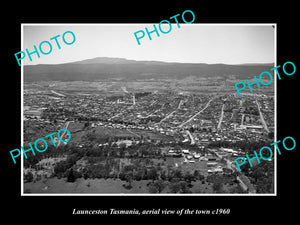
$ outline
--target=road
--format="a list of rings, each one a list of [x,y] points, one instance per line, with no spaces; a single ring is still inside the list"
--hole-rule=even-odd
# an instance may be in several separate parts
[[[237,169],[236,164],[234,161],[230,161],[229,159],[225,159],[227,167],[228,168],[232,170],[234,172],[238,172],[238,174],[237,179],[239,183],[241,183],[242,186],[247,187],[244,189],[246,189],[248,193],[252,193],[255,194],[256,192],[256,190],[252,183],[250,181],[248,177],[246,176],[241,172]]]
[[[182,100],[181,99],[177,109],[180,109],[181,105],[185,102]]]
[[[192,135],[189,130],[186,130],[186,132],[189,136],[191,140],[191,145],[194,145],[195,143],[194,137]]]
[[[134,107],[134,105],[132,105],[130,106],[121,112],[115,115],[108,119],[108,121],[109,121],[114,118],[121,115],[128,110]]]
[[[268,133],[269,131],[269,130],[265,121],[262,113],[260,109],[260,106],[257,100],[257,98],[255,98],[256,103],[259,111],[261,121],[264,128]]]
[[[221,114],[217,128],[218,129],[222,128],[221,127],[221,124],[223,120],[224,113],[223,109],[224,110],[225,103],[224,105],[223,103]]]
[[[51,92],[59,96],[64,97],[66,96],[53,90],[50,90]]]
[[[238,170],[236,166],[235,162],[225,158],[224,159],[226,162],[227,168],[232,170],[234,172],[238,172]]]
[[[159,124],[163,122],[163,121],[167,119],[171,116],[177,111],[175,110],[179,109],[182,103],[182,100],[181,100],[178,105],[177,109],[174,110],[175,111],[173,111],[164,118],[159,122],[156,124]]]
[[[178,127],[182,127],[183,126],[187,123],[189,122],[201,113],[208,107],[210,103],[214,98],[210,99],[209,101],[202,110],[197,113],[185,122],[179,125]]]
[[[152,102],[149,106],[151,106],[157,102],[159,100],[156,100]]]
[[[245,115],[243,112],[241,122],[241,126],[243,126],[243,123]]]
[[[173,111],[164,118],[159,122],[156,124],[159,124],[163,122],[165,120],[172,116],[176,111],[175,109],[174,111]]]
[[[160,106],[162,107],[158,109],[148,115],[144,117],[140,117],[143,118],[141,119],[148,118],[163,108],[163,106]]]
[[[135,135],[140,138],[141,138],[141,136],[133,132],[127,128],[126,129],[127,131]]]

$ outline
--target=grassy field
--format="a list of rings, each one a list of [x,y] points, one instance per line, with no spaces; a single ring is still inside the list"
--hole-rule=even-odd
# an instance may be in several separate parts
[[[100,126],[98,126],[94,128],[90,128],[82,130],[84,126],[84,122],[71,122],[68,128],[72,134],[72,140],[70,140],[74,143],[79,143],[79,145],[82,141],[82,139],[87,133],[91,133],[95,136],[96,140],[97,140],[101,141],[98,143],[103,143],[103,140],[108,138],[131,139],[131,138],[135,139],[139,139],[139,137],[143,136],[144,138],[148,138],[152,140],[164,140],[169,141],[173,140],[173,138],[167,135],[156,132],[146,130],[142,130],[132,129],[129,131],[126,129],[122,129]]]
[[[117,193],[119,194],[124,193],[148,193],[148,188],[147,186],[148,180],[136,181],[132,181],[132,189],[127,189],[122,186],[128,183],[119,179],[85,179],[81,178],[76,180],[76,182],[72,183],[66,182],[65,179],[51,178],[49,179],[44,179],[34,182],[24,183],[24,189],[25,193],[63,193],[61,194],[70,193],[98,193],[102,194]]]
[[[24,183],[24,193],[55,194],[78,194],[82,193],[89,194],[134,194],[149,194],[147,185],[151,180],[133,181],[131,189],[127,189],[122,185],[126,185],[127,183],[118,179],[86,179],[81,178],[76,180],[76,182],[72,183],[66,182],[65,179],[52,178],[48,179],[44,179],[34,182]],[[206,194],[213,194],[213,184],[211,183],[199,181],[192,182],[193,187],[189,189],[195,194],[199,193]],[[229,194],[230,188],[234,188],[238,185],[236,184],[231,185],[227,184],[223,186],[223,190]],[[170,192],[167,186],[162,192],[162,194],[167,194]]]

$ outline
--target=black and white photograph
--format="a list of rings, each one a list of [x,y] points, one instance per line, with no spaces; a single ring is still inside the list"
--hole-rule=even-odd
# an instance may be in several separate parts
[[[294,221],[298,214],[298,207],[292,202],[297,202],[297,176],[299,169],[297,145],[298,123],[298,100],[297,69],[298,64],[297,5],[290,2],[223,2],[209,1],[192,4],[188,2],[155,3],[151,2],[52,2],[27,2],[9,3],[2,14],[2,86],[1,90],[2,140],[2,165],[3,221],[13,222],[20,218],[22,223],[80,224],[91,223],[168,223],[172,224],[199,223],[220,224],[254,222],[261,224],[269,224],[284,219]]]
[[[277,23],[185,23],[192,20],[187,11],[185,21],[178,17],[178,23],[170,20],[162,23],[116,24],[58,24],[22,23],[21,28],[21,51],[16,56],[16,66],[21,66],[21,126],[23,151],[12,152],[12,158],[21,158],[21,196],[85,195],[154,196],[274,196],[277,192],[277,170],[275,146],[270,144],[276,142],[276,106],[276,84],[278,80],[274,67],[278,66],[276,58]],[[293,63],[280,62],[285,71],[291,74],[293,70]],[[291,149],[292,141],[286,140],[286,146]],[[266,145],[271,151],[260,151]]]

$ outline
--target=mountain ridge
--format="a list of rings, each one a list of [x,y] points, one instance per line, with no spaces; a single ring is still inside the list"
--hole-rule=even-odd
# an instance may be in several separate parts
[[[236,75],[242,79],[247,78],[253,78],[254,75],[258,75],[262,72],[268,70],[275,66],[272,64],[256,64],[252,65],[242,64],[235,65],[221,64],[191,63],[161,62],[163,61],[144,61],[130,60],[123,58],[97,57],[95,58],[83,60],[70,63],[58,64],[50,64],[28,65],[24,65],[24,81],[28,82],[35,81],[79,81],[92,81],[113,78],[120,78],[128,80],[132,80],[149,78],[158,79],[164,78],[173,79],[181,79],[190,76],[202,77],[213,76],[225,76]]]
[[[136,63],[151,64],[198,64],[209,65],[206,63],[193,63],[175,62],[169,62],[153,60],[137,60],[129,59],[118,57],[96,57],[94,58],[86,59],[78,61],[63,63],[64,64],[102,64],[100,63],[107,64],[132,64]],[[48,64],[44,64],[42,65],[46,65]]]
[[[194,64],[209,65],[228,65],[237,66],[241,65],[242,66],[246,65],[250,66],[267,65],[272,65],[275,63],[246,63],[236,64],[216,63],[196,63],[176,62],[171,62],[152,60],[138,60],[130,59],[119,57],[93,57],[95,58],[91,58],[77,61],[59,64],[50,64],[53,65],[72,64],[95,64],[102,63],[107,64],[114,63],[121,64],[126,63],[144,63],[149,64],[147,63],[164,64],[189,64],[196,65]],[[51,65],[49,64],[37,64],[40,65]]]

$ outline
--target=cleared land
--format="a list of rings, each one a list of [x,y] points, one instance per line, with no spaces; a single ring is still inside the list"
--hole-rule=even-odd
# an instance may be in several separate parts
[[[98,126],[94,128],[84,129],[84,123],[77,123],[71,122],[68,128],[72,134],[72,138],[70,142],[77,143],[81,143],[87,133],[92,133],[92,135],[96,138],[99,143],[104,143],[109,138],[118,138],[122,139],[131,138],[137,138],[137,134],[140,137],[148,138],[152,140],[164,140],[168,141],[173,139],[172,137],[167,135],[156,132],[144,130],[131,129],[129,130],[125,129],[121,129],[110,127]]]

